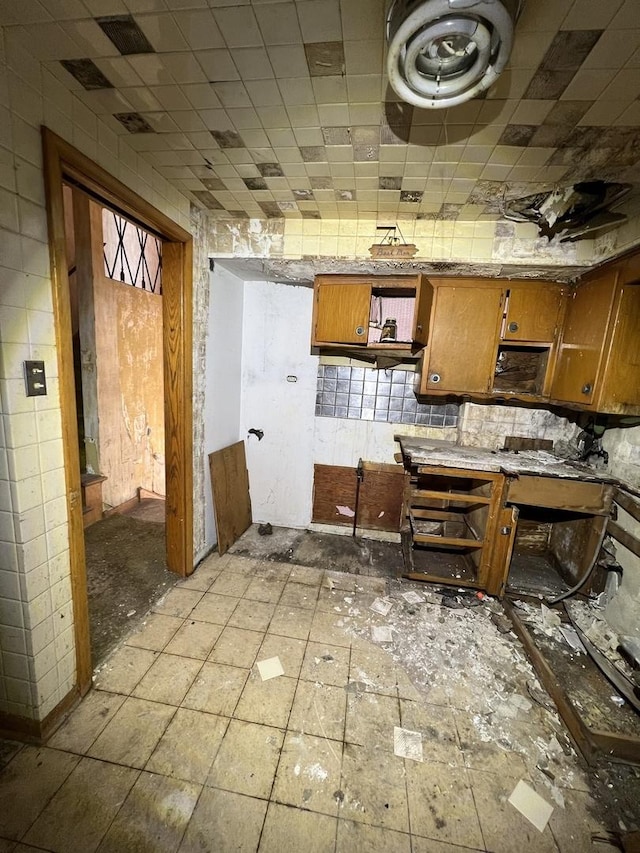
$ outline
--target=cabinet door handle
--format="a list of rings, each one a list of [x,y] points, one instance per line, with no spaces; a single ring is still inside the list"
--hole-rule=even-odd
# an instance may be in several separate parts
[[[512,333],[513,333],[517,332],[519,328],[519,324],[516,322],[510,322],[508,325],[508,331]]]
[[[591,393],[592,389],[592,385],[591,383],[587,383],[582,387],[581,392],[581,393],[585,395],[589,395]]]
[[[441,378],[440,374],[436,373],[430,374],[429,381],[432,383],[436,384],[440,382]]]
[[[357,326],[355,330],[355,334],[359,336],[362,336],[364,333],[364,327],[362,326]]]

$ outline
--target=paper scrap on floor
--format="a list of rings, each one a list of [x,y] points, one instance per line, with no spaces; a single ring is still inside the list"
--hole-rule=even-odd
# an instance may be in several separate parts
[[[390,611],[393,605],[393,602],[377,597],[370,606],[371,610],[384,616],[386,616]]]
[[[422,596],[416,592],[412,590],[405,593],[402,593],[402,597],[410,604],[417,604],[425,602]]]
[[[405,758],[420,762],[423,762],[423,752],[422,737],[421,733],[409,730],[399,727],[394,727],[394,754],[398,757]]]
[[[283,675],[284,671],[280,660],[277,656],[258,662],[257,665],[262,681],[264,681]]]
[[[553,807],[545,800],[541,797],[524,781],[520,779],[508,800],[521,814],[541,832],[543,832],[553,811]]]
[[[371,626],[371,637],[373,642],[382,643],[392,643],[393,641],[392,629],[388,626]]]

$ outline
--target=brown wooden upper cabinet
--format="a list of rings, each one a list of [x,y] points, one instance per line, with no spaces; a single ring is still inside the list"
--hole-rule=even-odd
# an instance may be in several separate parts
[[[552,400],[593,411],[620,414],[640,414],[640,271],[629,261],[589,273],[577,286],[568,301],[567,313],[559,344],[559,349],[550,394]]]
[[[433,289],[429,281],[423,275],[365,277],[359,276],[320,275],[315,278],[312,332],[312,346],[321,347],[359,349],[410,349],[414,351],[427,344]],[[395,321],[395,339],[382,343],[379,338],[387,320]]]

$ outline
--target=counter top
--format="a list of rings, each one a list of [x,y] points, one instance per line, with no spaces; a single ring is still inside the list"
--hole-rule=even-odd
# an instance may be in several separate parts
[[[569,479],[602,483],[619,483],[616,479],[578,462],[573,462],[562,459],[546,451],[493,451],[489,449],[464,446],[446,441],[423,439],[412,436],[395,435],[395,439],[400,445],[403,456],[407,457],[412,465],[452,467],[461,469],[501,473],[507,476],[531,475]]]

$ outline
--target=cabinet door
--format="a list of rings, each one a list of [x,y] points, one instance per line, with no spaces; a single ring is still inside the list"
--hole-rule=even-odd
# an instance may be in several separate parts
[[[617,299],[610,346],[606,358],[604,373],[596,402],[598,411],[631,415],[640,414],[640,281],[623,285]]]
[[[428,343],[430,320],[434,295],[432,283],[427,280],[425,276],[419,275],[416,287],[416,299],[413,334],[413,341],[423,347]]]
[[[504,329],[502,336],[503,340],[552,342],[556,335],[559,315],[564,293],[560,285],[553,283],[523,283],[511,282],[509,286],[509,294]]]
[[[616,276],[609,272],[600,275],[578,286],[569,301],[551,389],[551,397],[555,400],[588,406],[593,403],[601,360],[607,332],[615,288]]]
[[[438,286],[435,293],[436,304],[430,339],[426,352],[421,384],[421,393],[425,394],[430,392],[489,393],[495,366],[503,292],[502,286]]]
[[[371,295],[371,283],[347,283],[343,284],[319,283],[316,288],[315,325],[313,344],[332,343],[367,345],[369,326]]]

